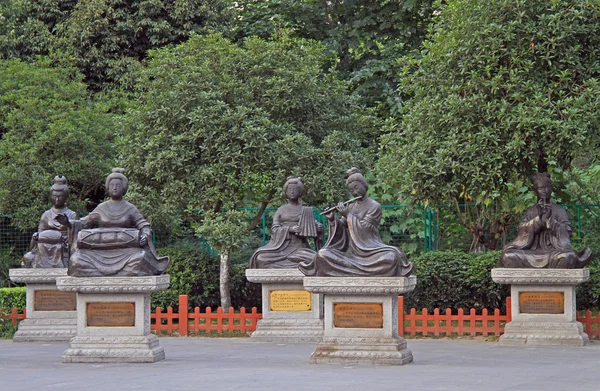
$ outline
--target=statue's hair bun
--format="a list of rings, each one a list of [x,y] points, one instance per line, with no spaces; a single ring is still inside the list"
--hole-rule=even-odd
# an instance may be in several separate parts
[[[356,167],[352,167],[346,171],[346,176],[347,178],[351,176],[351,175],[358,174],[362,174],[360,170]]]
[[[58,176],[58,175],[54,177],[54,184],[61,185],[66,185],[67,183],[67,181],[65,177],[63,176]]]

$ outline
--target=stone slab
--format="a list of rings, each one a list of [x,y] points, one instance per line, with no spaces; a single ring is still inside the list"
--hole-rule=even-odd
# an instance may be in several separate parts
[[[402,277],[305,277],[304,286],[310,292],[324,294],[324,333],[311,356],[311,363],[319,364],[364,365],[404,365],[413,361],[413,356],[404,339],[398,336],[398,295],[412,291],[416,287],[417,277]],[[335,322],[341,318],[345,318],[343,322]]]
[[[499,345],[510,345],[545,346],[549,345],[566,346],[586,346],[589,342],[589,338],[583,331],[582,325],[576,321],[576,285],[589,280],[589,269],[525,269],[497,268],[492,270],[492,279],[498,283],[511,285],[511,303],[512,321],[506,324],[504,333],[499,340]],[[524,300],[528,297],[535,302],[529,306]],[[562,309],[554,308],[562,302]],[[536,297],[539,302],[535,303]]]
[[[408,349],[406,341],[402,338],[354,338],[332,337],[325,337],[318,344],[315,351],[311,355],[311,363],[318,364],[366,365],[403,365],[413,362],[413,357],[412,352]]]
[[[263,318],[257,322],[257,327],[250,337],[254,340],[265,342],[288,343],[292,342],[299,343],[320,341],[323,335],[323,297],[319,294],[306,292],[302,284],[304,276],[298,269],[246,269],[246,276],[249,281],[262,284],[262,310]],[[292,299],[295,307],[299,302],[294,298],[300,290],[310,296],[310,309],[293,311],[280,300],[274,309],[271,302],[275,292],[278,300],[288,297]],[[288,307],[279,311],[283,307]]]
[[[165,359],[164,349],[159,346],[158,339],[150,332],[150,295],[152,291],[167,289],[169,282],[169,275],[136,277],[89,277],[84,278],[70,277],[57,279],[57,286],[60,291],[77,292],[77,336],[70,341],[70,345],[62,357],[63,363],[107,363],[111,362],[122,363],[150,363]]]
[[[76,335],[77,323],[76,310],[65,310],[65,308],[72,308],[72,305],[62,306],[60,302],[56,303],[54,299],[58,299],[66,294],[58,291],[56,285],[56,279],[67,275],[67,268],[23,268],[9,270],[9,275],[12,281],[26,284],[26,308],[27,318],[19,322],[18,329],[13,338],[13,342],[51,342],[68,341]],[[71,296],[65,304],[69,304],[75,301],[75,293],[67,293]]]
[[[165,354],[164,350],[159,344],[158,338],[151,334],[146,336],[116,336],[112,337],[98,336],[77,336],[70,341],[70,346],[63,354],[62,359],[63,363],[152,363],[165,359]]]

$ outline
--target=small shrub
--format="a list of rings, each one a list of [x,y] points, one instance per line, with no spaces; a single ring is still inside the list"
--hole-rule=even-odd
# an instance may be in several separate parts
[[[5,310],[3,312],[10,312],[14,306],[17,308],[19,312],[22,312],[26,306],[26,287],[14,287],[12,288],[0,288],[0,308]]]

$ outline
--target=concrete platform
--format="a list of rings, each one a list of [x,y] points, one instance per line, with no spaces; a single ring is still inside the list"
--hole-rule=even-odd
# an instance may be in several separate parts
[[[539,347],[519,347],[501,346],[497,343],[474,340],[453,340],[409,339],[415,360],[411,365],[366,367],[362,366],[316,365],[308,363],[314,344],[278,344],[253,341],[249,338],[160,338],[166,352],[166,360],[149,364],[61,364],[61,355],[69,343],[14,343],[10,340],[0,340],[0,390],[111,390],[275,390],[298,391],[333,390],[347,391],[358,390],[412,390],[417,391],[440,390],[583,391],[600,390],[600,372],[598,368],[600,353],[600,343],[596,342],[581,348],[555,346]]]

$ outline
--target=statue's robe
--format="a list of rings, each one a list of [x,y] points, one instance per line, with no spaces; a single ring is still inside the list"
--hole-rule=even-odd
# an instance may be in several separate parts
[[[98,205],[92,213],[84,218],[73,222],[70,234],[70,239],[74,246],[70,259],[68,275],[82,277],[107,276],[139,276],[158,275],[163,273],[169,265],[169,257],[158,257],[151,241],[150,225],[135,206],[124,200],[109,200]],[[147,236],[147,244],[141,247],[140,240],[141,233]]]
[[[38,239],[31,242],[31,250],[24,255],[23,262],[24,266],[30,268],[66,268],[68,265],[69,254],[68,241],[68,229],[56,221],[55,218],[59,213],[65,214],[71,221],[77,219],[76,213],[67,208],[57,211],[53,208],[44,212],[40,219],[37,234]]]
[[[571,228],[566,211],[561,206],[550,202],[551,216],[547,222],[543,222],[539,215],[537,204],[527,209],[523,218],[518,227],[518,233],[516,239],[505,246],[501,255],[500,266],[510,268],[581,268],[585,266],[591,261],[592,253],[588,248],[576,252],[570,243]]]
[[[306,206],[285,204],[278,208],[274,216],[271,231],[271,239],[266,245],[257,249],[250,259],[249,268],[253,269],[292,268],[296,268],[300,262],[309,261],[314,257],[315,251],[311,249],[308,243],[307,237],[295,234],[290,231],[290,228],[294,226],[300,226],[303,215],[312,216],[312,208]],[[312,218],[312,225],[316,226],[316,222]]]
[[[307,276],[331,277],[344,276],[386,276],[391,277],[408,276],[412,273],[413,267],[412,263],[408,262],[405,254],[398,248],[384,244],[378,231],[382,216],[382,209],[379,203],[368,197],[365,198],[348,207],[349,214],[347,218],[335,219],[329,222],[329,234],[327,243],[313,258],[310,262],[304,262],[299,265],[299,269]]]

